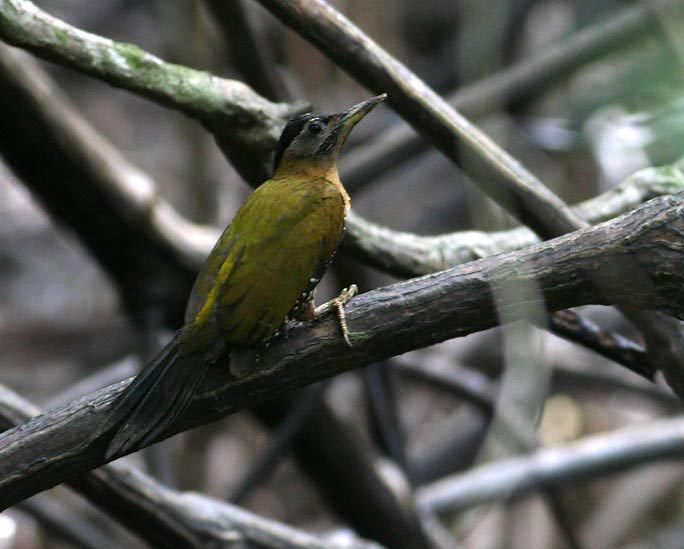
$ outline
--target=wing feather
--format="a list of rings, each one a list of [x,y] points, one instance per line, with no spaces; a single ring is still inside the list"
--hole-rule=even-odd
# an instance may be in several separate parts
[[[250,346],[272,335],[281,325],[301,294],[306,291],[312,278],[319,278],[341,239],[344,225],[344,201],[336,186],[324,179],[296,182],[280,179],[267,181],[255,191],[240,210],[217,244],[195,284],[186,315],[195,322],[212,323],[228,344]]]

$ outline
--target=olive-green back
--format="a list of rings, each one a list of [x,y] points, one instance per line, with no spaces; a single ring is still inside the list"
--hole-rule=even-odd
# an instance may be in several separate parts
[[[295,181],[284,179],[274,179],[266,182],[253,192],[240,209],[215,246],[194,285],[186,312],[186,324],[200,341],[218,333],[229,346],[251,346],[273,335],[282,324],[302,293],[309,287],[311,278],[320,275],[333,254],[343,234],[344,218],[344,201],[338,189],[326,179]]]

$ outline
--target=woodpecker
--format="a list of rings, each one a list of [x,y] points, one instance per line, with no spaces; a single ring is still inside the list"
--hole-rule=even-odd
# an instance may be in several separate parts
[[[266,345],[288,319],[311,320],[317,316],[312,294],[343,237],[345,217],[350,207],[350,199],[338,176],[337,161],[343,144],[355,125],[387,96],[383,93],[336,114],[308,113],[296,116],[285,126],[275,150],[273,176],[258,187],[248,198],[218,240],[195,281],[187,306],[184,325],[118,397],[109,410],[96,436],[115,431],[106,453],[107,459],[127,453],[134,447],[148,445],[170,427],[187,406],[208,368],[220,358],[241,350]],[[349,343],[342,308],[346,300],[356,292],[354,286],[335,299],[345,340]]]

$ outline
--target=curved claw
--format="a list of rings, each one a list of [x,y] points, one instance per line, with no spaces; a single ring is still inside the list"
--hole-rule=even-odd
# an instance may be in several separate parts
[[[316,316],[318,317],[329,313],[334,309],[336,313],[342,334],[345,341],[348,346],[352,348],[352,344],[349,338],[349,332],[346,321],[346,317],[344,307],[352,298],[358,294],[358,288],[355,284],[351,284],[348,288],[344,288],[337,297],[323,304],[316,309]]]

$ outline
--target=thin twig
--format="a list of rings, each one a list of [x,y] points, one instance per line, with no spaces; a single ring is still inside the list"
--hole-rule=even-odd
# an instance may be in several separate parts
[[[566,391],[570,389],[583,393],[596,394],[600,399],[608,392],[619,392],[633,395],[657,405],[666,412],[679,414],[682,410],[682,401],[674,394],[663,386],[654,384],[633,376],[619,375],[623,372],[613,372],[601,370],[583,370],[573,367],[556,365],[553,370],[552,380],[554,391]]]
[[[360,372],[366,395],[368,421],[377,444],[388,457],[395,463],[410,477],[405,445],[405,437],[399,412],[399,404],[393,382],[393,372],[389,363],[382,362],[369,365]]]
[[[292,440],[301,429],[306,419],[310,414],[315,412],[323,397],[327,384],[324,382],[299,393],[296,401],[278,426],[272,429],[267,446],[253,459],[249,469],[243,476],[240,482],[233,490],[229,498],[230,503],[242,504],[248,496],[259,484],[263,483],[276,467],[292,444]]]
[[[447,369],[427,367],[418,367],[408,363],[399,363],[400,371],[413,377],[432,384],[443,389],[447,388],[462,396],[466,396],[466,400],[473,404],[490,420],[494,419],[496,389],[494,385],[477,372],[463,368],[454,369],[452,366]],[[567,511],[562,503],[561,496],[558,490],[553,487],[545,487],[542,492],[551,512],[571,548],[580,546],[570,522]],[[513,443],[527,452],[537,449],[540,445],[538,438],[525,424],[521,430],[520,422],[509,422],[506,414],[499,414],[495,419],[499,428],[506,432],[507,436],[513,439]],[[443,449],[438,450],[442,453]]]
[[[487,415],[491,416],[494,411],[494,399],[496,391],[495,385],[477,371],[452,365],[447,368],[435,367],[425,364],[419,366],[399,356],[395,361],[394,367],[402,374],[410,378],[418,380],[440,390],[445,390],[457,396]]]
[[[400,549],[429,549],[430,545],[422,529],[410,497],[401,489],[395,490],[397,484],[389,482],[380,472],[373,454],[363,439],[352,429],[347,428],[324,401],[320,401],[314,412],[303,417],[303,426],[294,434],[291,444],[291,451],[302,472],[319,487],[319,492],[332,512],[341,517],[359,534],[389,547]],[[271,428],[280,424],[284,415],[297,397],[290,395],[252,408],[261,423]]]

